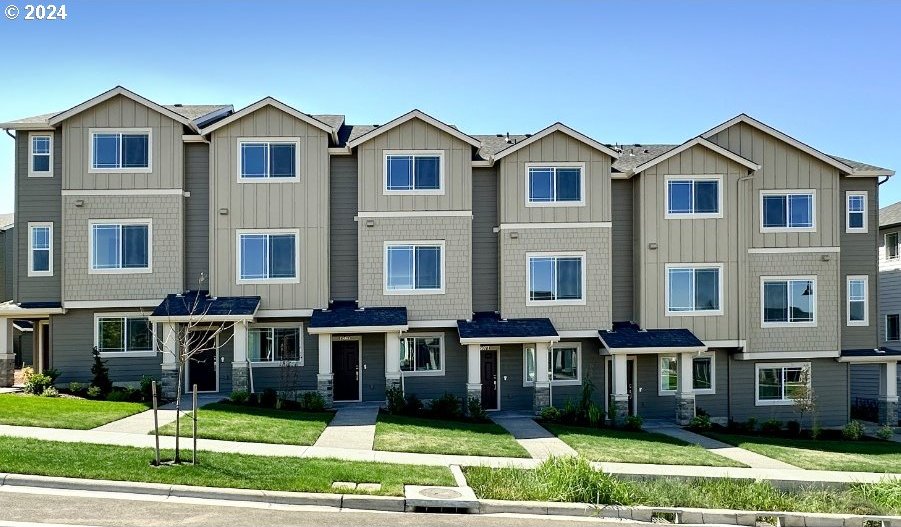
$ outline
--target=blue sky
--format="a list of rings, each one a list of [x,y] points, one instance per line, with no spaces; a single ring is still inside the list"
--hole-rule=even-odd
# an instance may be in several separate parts
[[[823,151],[895,169],[901,168],[901,49],[896,34],[901,15],[901,2],[487,2],[342,2],[67,2],[67,21],[0,20],[5,59],[0,71],[0,121],[65,109],[119,84],[161,103],[233,103],[237,109],[269,94],[310,113],[344,113],[351,123],[383,123],[415,106],[470,133],[535,132],[558,119],[603,142],[681,142],[743,111]],[[0,183],[12,189],[12,140],[0,136]],[[901,200],[900,175],[881,187],[881,205]],[[12,211],[12,192],[0,192],[0,212]],[[23,7],[24,0],[5,0]]]

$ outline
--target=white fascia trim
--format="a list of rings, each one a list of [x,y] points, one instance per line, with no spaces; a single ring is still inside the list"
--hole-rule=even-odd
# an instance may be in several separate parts
[[[762,166],[713,143],[703,137],[698,136],[636,167],[628,172],[628,175],[633,175],[644,171],[694,146],[699,145],[709,149],[720,155],[744,166],[751,171],[759,170]]]
[[[250,322],[254,320],[254,315],[218,315],[201,314],[197,315],[175,316],[161,315],[163,316],[151,316],[147,317],[149,321],[156,323],[163,323],[172,322],[176,323],[187,322],[201,323],[224,322],[241,322],[245,321]]]
[[[493,165],[493,160],[489,159],[485,160],[474,160],[471,162],[471,166],[475,168],[488,167],[492,167]]]
[[[887,169],[877,170],[857,170],[855,169],[852,173],[847,175],[847,177],[880,177],[882,176],[891,177],[895,175],[895,171]]]
[[[369,333],[405,332],[409,329],[409,325],[398,325],[394,326],[358,326],[336,327],[331,327],[307,328],[308,334],[346,334]]]
[[[117,86],[70,109],[55,115],[48,120],[48,125],[55,126],[64,120],[114,97],[120,95],[124,96],[136,102],[187,126],[193,130],[199,133],[199,129],[194,122],[184,117],[179,114],[141,96],[121,86]]]
[[[495,162],[555,132],[561,132],[606,154],[615,159],[619,158],[621,154],[609,147],[567,126],[560,122],[557,122],[526,139],[507,147],[494,155],[493,159]]]
[[[840,350],[833,351],[787,351],[765,352],[754,352],[738,353],[732,356],[739,360],[770,360],[774,359],[778,360],[782,359],[789,360],[809,359],[818,358],[836,358],[840,357]]]
[[[431,328],[457,328],[457,320],[423,320],[421,321],[408,321],[408,325],[410,329]]]
[[[382,134],[415,118],[417,118],[460,140],[465,142],[476,148],[480,148],[482,145],[480,141],[441,121],[417,109],[411,111],[392,120],[385,124],[374,129],[347,143],[347,148],[354,148]]]
[[[128,189],[106,190],[80,190],[76,189],[62,190],[61,193],[62,196],[114,196],[121,195],[128,196],[132,195],[147,196],[174,195],[184,195],[185,191],[180,188],[173,188],[171,189]]]
[[[413,217],[470,217],[474,216],[471,210],[440,210],[436,211],[380,211],[358,212],[355,221],[359,218],[390,218]]]
[[[161,302],[161,300],[111,300],[107,301],[101,300],[99,301],[64,301],[62,306],[66,309],[88,309],[119,308],[156,308]]]
[[[538,343],[555,343],[560,341],[560,336],[544,336],[540,337],[493,337],[471,338],[460,338],[460,344],[482,344],[486,345],[499,344],[515,344]]]
[[[558,334],[561,339],[570,339],[593,338],[599,338],[599,334],[597,330],[566,330],[564,331],[558,331]]]
[[[708,351],[708,346],[666,347],[668,348],[653,347],[619,348],[608,348],[605,343],[605,348],[609,351],[611,355],[624,354],[661,354],[663,355],[677,353],[700,353]]]
[[[272,97],[267,97],[258,101],[207,127],[200,131],[201,135],[206,135],[246,116],[253,113],[258,110],[267,106],[272,106],[294,117],[327,133],[331,136],[334,143],[338,143],[337,130],[319,120],[314,118],[283,103]]]
[[[194,135],[182,134],[182,142],[185,143],[210,143],[204,136],[200,135]]]
[[[293,318],[291,317],[307,318],[312,316],[313,309],[262,309],[257,311],[256,316],[258,318]]]
[[[45,123],[25,123],[7,122],[5,123],[0,123],[0,128],[7,130],[38,131],[46,131],[51,132],[55,130],[55,128]]]
[[[352,150],[347,147],[329,147],[327,150],[330,155],[352,155]]]
[[[704,344],[709,348],[742,348],[747,346],[747,341],[743,339],[737,339],[735,340],[716,340],[704,341]]]
[[[0,305],[0,318],[14,318],[44,317],[46,316],[58,314],[65,314],[65,308],[22,308],[10,302]]]
[[[520,230],[527,229],[566,229],[589,228],[612,228],[612,222],[563,222],[559,223],[545,222],[537,222],[535,223],[503,223],[498,226],[495,231],[509,230],[514,229]]]
[[[893,362],[897,362],[901,361],[901,356],[885,354],[881,356],[864,356],[856,357],[852,356],[846,357],[838,357],[837,362],[850,363],[879,364]]]
[[[787,247],[765,248],[748,248],[748,254],[781,254],[804,253],[839,253],[841,249],[838,247],[825,246],[823,247]]]

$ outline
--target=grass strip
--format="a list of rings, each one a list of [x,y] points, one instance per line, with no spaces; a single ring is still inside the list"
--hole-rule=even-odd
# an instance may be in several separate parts
[[[410,417],[380,414],[376,427],[374,450],[439,454],[511,457],[529,457],[528,453],[505,429],[494,423],[474,423]]]
[[[147,410],[148,406],[142,403],[101,401],[63,397],[52,398],[18,394],[0,394],[0,424],[22,426],[87,430]]]

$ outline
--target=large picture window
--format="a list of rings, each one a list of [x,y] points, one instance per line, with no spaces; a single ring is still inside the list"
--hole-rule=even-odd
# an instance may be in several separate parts
[[[557,254],[539,253],[527,254],[528,268],[528,305],[579,304],[585,304],[585,278],[584,273],[585,253],[561,253]]]
[[[442,192],[443,186],[443,152],[437,151],[433,152],[429,151],[413,152],[390,151],[385,153],[384,169],[385,173],[385,193],[404,193],[437,194]]]
[[[774,364],[762,363],[756,365],[756,406],[777,405],[791,405],[795,403],[794,397],[803,395],[800,391],[811,382],[810,363]]]
[[[145,273],[151,271],[151,254],[152,250],[151,231],[151,220],[98,221],[92,221],[90,226],[91,242],[91,273]]]
[[[666,307],[668,316],[701,315],[714,315],[722,313],[722,265],[716,264],[674,264],[666,267],[667,296]]]
[[[299,148],[299,140],[295,138],[283,138],[273,139],[239,139],[239,182],[260,182],[298,180],[299,164],[298,154]]]
[[[816,326],[816,280],[812,277],[795,277],[787,278],[765,277],[761,279],[762,296],[762,327],[797,326]]]
[[[302,346],[302,335],[300,327],[261,327],[253,326],[248,329],[247,357],[252,362],[276,365],[284,363],[295,363],[301,366],[303,361]]]
[[[547,206],[584,205],[584,164],[576,164],[544,165],[527,165],[527,206]]]
[[[91,129],[91,171],[98,172],[106,171],[121,172],[149,172],[151,168],[151,129],[129,129],[123,130]]]
[[[813,191],[761,191],[761,232],[770,232],[815,231],[815,195]]]
[[[238,283],[247,282],[297,282],[299,261],[298,248],[298,233],[289,231],[238,231]]]
[[[385,294],[429,294],[444,293],[444,277],[443,242],[421,242],[417,243],[387,242],[385,248]]]
[[[722,176],[691,177],[675,176],[667,176],[666,181],[667,206],[666,217],[671,219],[688,218],[713,218],[722,217],[721,203],[722,199],[721,188]]]
[[[128,355],[141,354],[146,355],[155,354],[155,349],[152,325],[146,317],[138,315],[107,313],[95,314],[95,345],[101,354],[119,354]]]
[[[401,353],[400,370],[411,375],[444,375],[444,350],[443,335],[408,335],[401,339]]]

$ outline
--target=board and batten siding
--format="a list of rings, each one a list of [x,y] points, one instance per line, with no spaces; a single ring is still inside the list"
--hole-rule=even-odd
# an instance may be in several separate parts
[[[612,262],[612,321],[632,321],[636,319],[634,307],[633,216],[633,180],[613,180],[611,184],[612,208],[612,230],[611,234],[612,244],[611,254]]]
[[[63,189],[71,190],[183,189],[183,137],[184,127],[181,123],[130,99],[121,95],[112,98],[69,118],[62,123],[64,148]],[[151,128],[151,173],[90,172],[90,128]]]
[[[499,310],[499,252],[498,233],[493,231],[498,224],[498,184],[497,173],[494,168],[473,168],[473,209],[472,232],[472,308],[475,312]]]
[[[358,162],[356,156],[332,156],[330,163],[330,253],[329,267],[331,299],[349,300],[358,298],[358,256],[357,223],[355,219],[357,212],[357,194],[358,190],[357,169]]]
[[[329,297],[329,182],[328,137],[327,133],[271,106],[266,106],[212,133],[210,144],[210,191],[211,287],[220,296],[237,296],[258,295],[262,297],[260,309],[306,309],[324,307]],[[300,256],[299,283],[253,284],[236,284],[237,233],[238,229],[299,229],[298,249]],[[298,154],[300,165],[299,182],[264,182],[238,183],[238,139],[247,137],[297,137],[300,141]]]
[[[190,143],[185,145],[185,191],[190,194],[185,200],[185,232],[184,236],[185,248],[185,290],[204,289],[208,287],[208,282],[200,286],[200,278],[202,274],[209,276],[210,238],[209,221],[210,217],[209,172],[209,145],[204,143]]]
[[[465,142],[417,118],[415,118],[365,142],[358,147],[359,180],[358,211],[463,210],[472,210],[472,146]],[[441,150],[444,156],[443,193],[436,195],[385,195],[385,172],[384,167],[386,150]]]
[[[878,281],[878,188],[875,178],[856,178],[842,177],[840,183],[841,196],[840,233],[841,248],[840,259],[840,300],[841,345],[842,349],[873,349],[879,345],[878,328]],[[868,324],[864,326],[849,326],[847,322],[847,279],[848,275],[864,275],[868,277],[867,311],[868,315]],[[867,231],[864,233],[846,232],[847,208],[846,194],[850,191],[867,191],[866,218]]]

